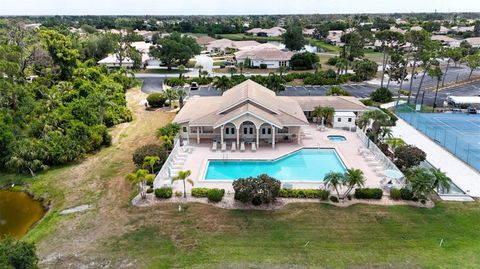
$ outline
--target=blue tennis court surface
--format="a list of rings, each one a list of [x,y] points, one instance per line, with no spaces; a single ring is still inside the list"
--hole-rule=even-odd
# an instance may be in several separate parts
[[[403,107],[398,110],[397,114],[403,119],[420,131],[458,157],[476,169],[480,171],[480,115],[471,115],[460,113],[419,113],[414,111],[409,108]]]

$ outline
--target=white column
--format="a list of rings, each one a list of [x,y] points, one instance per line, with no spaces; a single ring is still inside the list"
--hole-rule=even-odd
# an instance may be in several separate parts
[[[221,145],[223,145],[224,141],[224,127],[222,124],[221,129]]]
[[[259,128],[256,128],[256,147],[259,148]]]
[[[196,127],[197,135],[197,144],[200,144],[200,127]]]
[[[187,142],[189,146],[190,144],[190,127],[191,126],[187,125]]]
[[[275,132],[276,129],[273,125],[271,126],[272,130],[272,148],[275,148]]]
[[[297,142],[299,145],[301,142],[301,137],[300,132],[301,134],[301,129],[302,128],[298,127],[297,136],[298,141]]]
[[[237,127],[236,129],[236,133],[237,147],[241,146],[240,145],[240,127]]]

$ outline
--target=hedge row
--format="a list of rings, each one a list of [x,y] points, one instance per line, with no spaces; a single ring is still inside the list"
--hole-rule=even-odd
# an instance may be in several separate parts
[[[413,193],[411,190],[404,188],[400,189],[391,189],[390,192],[390,197],[394,200],[400,200],[400,199],[409,201],[412,200],[412,201],[416,200],[414,197]]]
[[[281,189],[279,193],[279,197],[288,198],[307,198],[316,199],[327,200],[329,196],[330,192],[328,190],[314,189]]]
[[[207,197],[209,201],[214,202],[220,202],[224,196],[225,190],[223,189],[211,188],[213,189],[205,188],[192,188],[191,193],[192,197],[203,198]]]
[[[383,191],[381,189],[377,188],[359,188],[355,190],[355,192],[354,197],[357,199],[377,199],[377,200],[381,199],[383,195]]]
[[[155,189],[154,193],[157,198],[167,199],[172,197],[172,194],[173,192],[171,187],[163,187],[161,188]]]

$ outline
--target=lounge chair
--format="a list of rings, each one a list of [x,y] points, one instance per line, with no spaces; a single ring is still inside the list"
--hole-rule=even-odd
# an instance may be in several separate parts
[[[251,149],[254,153],[256,150],[256,144],[257,143],[253,142],[251,144]]]
[[[242,141],[240,145],[240,151],[243,152],[245,151],[245,142]]]
[[[223,142],[221,147],[221,151],[223,152],[226,151],[227,147],[226,142]]]
[[[214,151],[214,153],[217,149],[217,142],[215,141],[213,141],[212,146],[212,151]]]
[[[236,151],[236,142],[232,142],[231,149],[232,152]]]

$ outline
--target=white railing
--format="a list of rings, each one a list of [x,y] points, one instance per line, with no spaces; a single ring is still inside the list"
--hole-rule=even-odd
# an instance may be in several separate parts
[[[179,135],[177,135],[174,140],[174,145],[172,150],[166,160],[162,166],[161,170],[158,172],[154,181],[154,189],[162,187],[165,183],[164,181],[169,179],[170,175],[169,174],[171,169],[171,165],[180,148],[180,139]],[[170,183],[169,181],[168,184]]]
[[[370,140],[362,130],[361,128],[357,128],[356,133],[357,135],[361,140],[364,146],[374,155],[375,159],[379,161],[383,166],[385,169],[394,170],[399,172],[403,174],[393,162],[380,150],[374,142]]]

